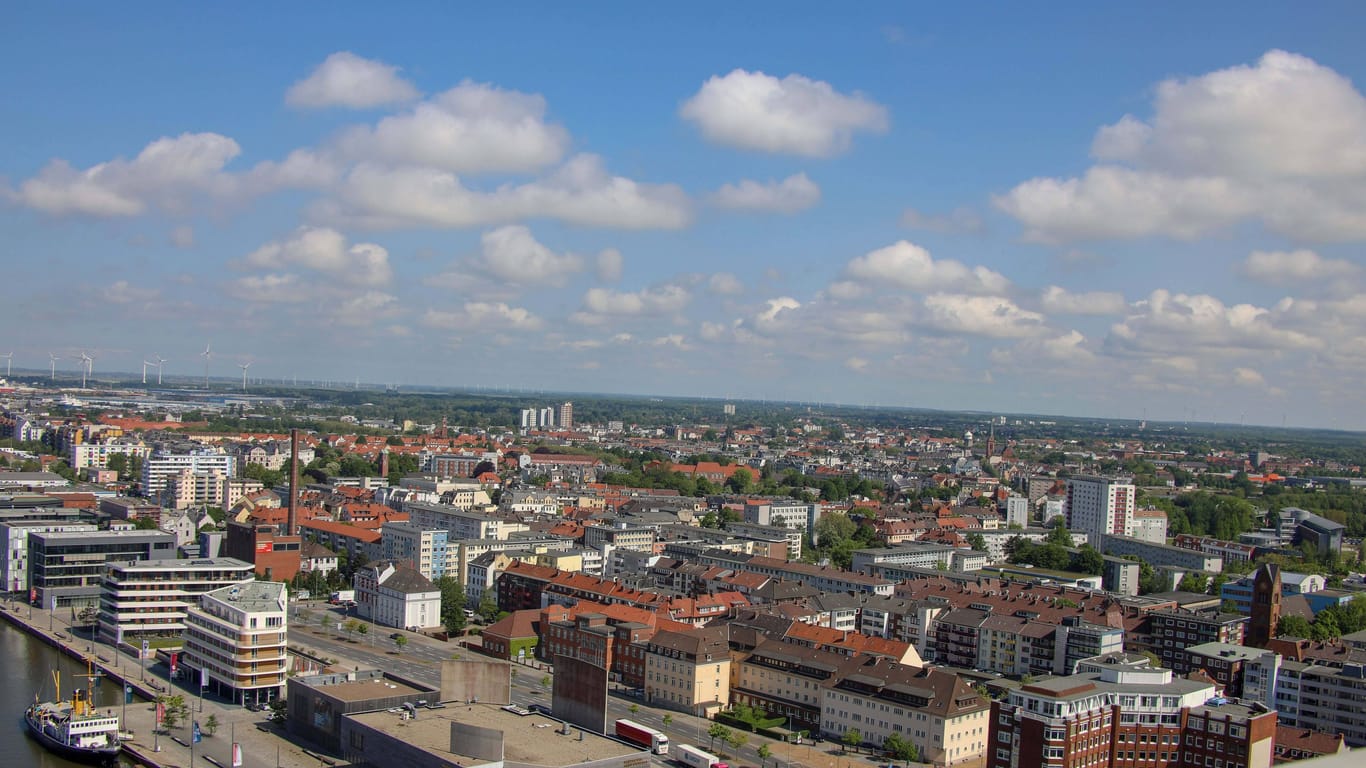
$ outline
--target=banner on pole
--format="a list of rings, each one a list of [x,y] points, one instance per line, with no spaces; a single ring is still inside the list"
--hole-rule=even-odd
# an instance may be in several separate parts
[[[155,718],[156,724],[159,728],[161,726],[164,720],[165,710],[165,702],[157,702],[156,707],[156,714]]]
[[[171,652],[169,655],[169,670],[172,677],[176,677],[178,670],[179,652]]]
[[[192,737],[192,742],[196,744],[202,742],[202,735],[199,722],[197,720],[193,722]]]
[[[202,689],[208,687],[208,673],[206,667],[201,666],[200,671],[200,688]]]
[[[231,755],[231,759],[230,768],[240,768],[243,764],[241,745],[235,742],[232,744]]]
[[[124,684],[124,703],[129,704],[133,702],[133,687],[129,684]]]

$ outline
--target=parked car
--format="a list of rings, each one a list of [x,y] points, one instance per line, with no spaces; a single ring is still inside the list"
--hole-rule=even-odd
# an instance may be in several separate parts
[[[401,632],[394,632],[389,635],[389,639],[395,640],[403,636]]]

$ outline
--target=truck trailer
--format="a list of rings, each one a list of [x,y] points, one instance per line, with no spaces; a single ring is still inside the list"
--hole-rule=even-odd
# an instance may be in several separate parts
[[[620,719],[615,722],[615,733],[618,738],[648,749],[655,754],[664,755],[669,753],[669,741],[667,736],[661,732],[627,719]]]

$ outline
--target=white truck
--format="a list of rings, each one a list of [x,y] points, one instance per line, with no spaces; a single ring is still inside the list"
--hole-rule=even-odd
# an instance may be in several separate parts
[[[674,753],[678,761],[690,768],[730,768],[727,764],[723,762],[716,756],[690,745],[681,744],[676,747]]]
[[[350,603],[355,601],[355,589],[346,589],[332,592],[330,598],[331,604],[343,604]]]

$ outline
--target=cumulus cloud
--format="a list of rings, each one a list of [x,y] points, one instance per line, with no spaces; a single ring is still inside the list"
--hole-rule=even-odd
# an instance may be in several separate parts
[[[241,152],[239,145],[232,138],[212,133],[186,133],[176,137],[164,137],[151,142],[132,161],[119,158],[78,171],[63,160],[53,160],[34,177],[22,182],[16,191],[7,191],[7,196],[21,204],[53,215],[80,214],[101,217],[118,217],[142,214],[154,205],[169,209],[183,208],[185,195],[212,190],[227,163]]]
[[[467,188],[455,174],[436,169],[411,167],[393,168],[364,163],[351,170],[336,191],[336,197],[315,206],[314,215],[321,220],[343,222],[375,229],[416,226],[447,228],[463,228],[505,223],[532,218],[549,218],[572,224],[624,229],[677,229],[689,224],[692,209],[685,193],[675,185],[642,183],[608,173],[596,155],[578,155],[549,176],[518,185],[506,185],[487,192]]]
[[[568,132],[562,127],[545,121],[546,104],[542,96],[501,89],[492,85],[467,81],[403,113],[384,118],[373,127],[357,127],[343,134],[336,142],[340,152],[353,160],[415,166],[467,174],[495,172],[532,172],[560,161],[570,142]]]
[[[557,254],[536,240],[528,228],[520,225],[510,225],[484,233],[481,237],[481,253],[473,264],[474,268],[495,279],[517,284],[539,284],[562,285],[569,276],[581,272],[585,267],[582,257],[571,253]]]
[[[1243,272],[1253,279],[1275,285],[1287,280],[1328,280],[1355,276],[1361,269],[1347,260],[1322,258],[1316,252],[1305,249],[1290,251],[1253,251],[1243,263]]]
[[[1190,78],[1169,80],[1158,85],[1150,120],[1128,115],[1096,132],[1091,155],[1101,162],[1079,178],[1036,178],[1024,182],[996,200],[997,206],[1024,224],[1026,238],[1042,242],[1151,236],[1196,237],[1246,219],[1258,219],[1271,230],[1301,239],[1338,240],[1366,237],[1366,100],[1344,76],[1303,56],[1273,49],[1252,66],[1237,66]]]
[[[361,109],[409,101],[419,96],[418,91],[412,84],[400,77],[398,67],[358,56],[348,51],[332,53],[306,78],[295,83],[286,93],[286,103],[291,106],[304,108],[341,107]]]
[[[680,109],[681,116],[697,125],[705,138],[713,142],[741,149],[816,157],[828,157],[847,150],[855,132],[883,133],[888,129],[887,108],[858,93],[842,94],[828,83],[793,74],[780,79],[761,72],[737,69],[724,76],[712,76]]]
[[[899,218],[899,223],[906,228],[945,234],[976,234],[985,231],[985,224],[981,216],[971,208],[961,207],[948,212],[936,214],[922,212],[914,208],[906,208]]]
[[[791,297],[785,296],[767,300],[765,308],[756,314],[754,318],[754,325],[762,331],[770,332],[779,328],[784,320],[784,312],[789,317],[802,307],[802,303]]]
[[[719,272],[711,275],[707,281],[707,288],[713,293],[721,295],[737,295],[743,292],[744,288],[743,284],[737,276],[728,272]]]
[[[711,196],[711,202],[718,207],[743,211],[773,212],[791,214],[810,208],[819,202],[821,195],[820,187],[803,173],[798,173],[780,181],[771,181],[764,183],[746,179],[736,184],[726,184]]]
[[[430,309],[423,316],[422,323],[428,327],[446,330],[472,331],[477,330],[506,330],[529,331],[539,329],[542,324],[541,319],[525,308],[511,306],[501,302],[467,302],[455,311]]]
[[[983,266],[970,267],[951,259],[934,259],[928,251],[920,246],[903,240],[851,260],[844,271],[849,278],[873,285],[883,285],[919,291],[958,291],[970,293],[998,293],[1007,289],[1010,283],[1004,276]]]
[[[1123,296],[1119,293],[1107,292],[1090,292],[1074,293],[1058,286],[1048,286],[1041,295],[1041,304],[1044,311],[1053,314],[1082,315],[1116,315],[1123,314],[1127,306]]]
[[[1311,350],[1322,348],[1322,338],[1293,327],[1307,307],[1300,307],[1292,300],[1284,301],[1269,309],[1248,304],[1226,305],[1217,298],[1207,295],[1174,294],[1159,288],[1145,300],[1132,304],[1132,314],[1111,328],[1106,344],[1118,351],[1160,355],[1176,349],[1200,349],[1225,353],[1233,351]]]
[[[870,361],[865,358],[852,356],[845,359],[844,366],[850,370],[858,373],[862,373],[866,371],[870,365]]]
[[[130,304],[139,304],[153,301],[159,297],[160,292],[153,288],[138,287],[125,280],[119,280],[105,288],[103,292],[103,299],[113,304],[125,305]]]
[[[181,249],[188,249],[194,247],[195,243],[195,233],[193,227],[186,225],[182,225],[173,229],[168,236],[168,241],[175,247]]]
[[[1254,387],[1264,387],[1266,384],[1264,377],[1261,373],[1253,369],[1242,367],[1238,367],[1233,370],[1233,378],[1236,383],[1243,386]]]
[[[309,298],[308,292],[296,274],[267,274],[248,276],[230,281],[225,286],[225,290],[229,296],[244,301],[256,303],[273,303],[282,304],[303,302]]]
[[[583,306],[586,313],[596,316],[631,316],[671,314],[681,311],[690,303],[691,295],[687,289],[678,285],[666,284],[633,292],[625,292],[602,288],[591,288],[583,296]]]
[[[921,320],[924,324],[939,331],[997,338],[1012,338],[1036,335],[1047,329],[1042,314],[1020,308],[1008,299],[1000,297],[945,294],[932,294],[923,299],[924,313]]]
[[[289,237],[263,245],[242,260],[241,267],[280,271],[299,266],[324,274],[339,281],[356,285],[381,285],[389,283],[392,277],[387,250],[377,244],[363,243],[348,245],[345,236],[333,229],[304,226],[298,229]]]

